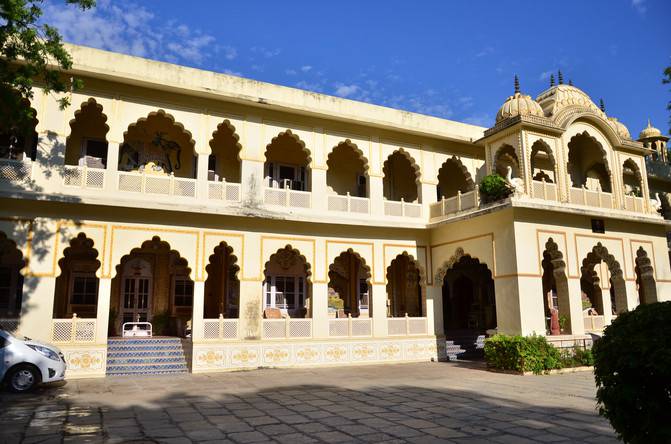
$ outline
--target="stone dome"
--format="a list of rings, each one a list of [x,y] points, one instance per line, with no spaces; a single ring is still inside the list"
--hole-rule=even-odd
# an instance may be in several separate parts
[[[626,139],[630,140],[631,138],[630,132],[624,124],[618,121],[618,119],[614,117],[607,117],[608,121],[610,125],[614,128],[617,133],[622,139]]]
[[[581,107],[594,112],[605,118],[605,115],[586,93],[574,86],[570,85],[561,84],[552,87],[540,94],[536,99],[544,112],[545,116],[553,116],[557,114],[565,108],[572,107]]]
[[[528,95],[522,94],[519,92],[515,92],[513,96],[508,97],[499,110],[496,117],[496,123],[497,123],[507,118],[518,116],[532,116],[543,117],[544,115],[543,111],[540,105]]]
[[[647,127],[642,130],[639,135],[639,139],[644,139],[661,136],[662,134],[660,130],[656,128],[651,126],[650,120],[648,120],[648,122]]]

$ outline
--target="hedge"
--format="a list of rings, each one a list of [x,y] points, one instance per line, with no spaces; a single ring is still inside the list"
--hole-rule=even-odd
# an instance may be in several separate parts
[[[559,349],[548,343],[544,336],[518,336],[496,335],[485,340],[485,357],[488,367],[503,370],[511,370],[521,372],[531,371],[536,374],[540,374],[550,370],[562,367],[562,357]]]

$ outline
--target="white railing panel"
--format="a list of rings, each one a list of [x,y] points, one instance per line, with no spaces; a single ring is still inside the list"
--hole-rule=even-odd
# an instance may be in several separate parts
[[[289,338],[308,338],[312,337],[312,319],[306,318],[301,319],[289,319]]]
[[[594,316],[584,316],[584,329],[591,331],[602,331],[605,327],[605,320],[604,316],[600,315]]]
[[[16,332],[18,329],[18,325],[19,327],[20,320],[15,318],[10,318],[12,319],[0,319],[0,328],[2,328],[10,332]]]
[[[145,174],[144,179],[145,185],[143,190],[147,193],[155,194],[159,194],[170,195],[170,180],[168,177],[154,176],[146,176]]]
[[[353,318],[352,321],[351,332],[351,336],[356,337],[372,336],[372,318]]]
[[[370,203],[369,205],[370,199],[366,198],[356,197],[350,197],[350,212],[355,213],[365,214],[369,213]]]
[[[68,186],[95,189],[102,189],[104,185],[106,171],[104,169],[94,168],[83,166],[79,166],[65,165],[63,171],[63,185]]]
[[[283,319],[263,319],[263,337],[269,339],[286,338],[286,321]]]
[[[210,181],[208,184],[208,198],[214,200],[237,202],[241,201],[241,185],[237,183],[217,182]]]
[[[347,196],[335,195],[329,195],[327,205],[328,203],[328,210],[331,211],[348,212],[348,207]]]
[[[426,335],[428,331],[428,318],[408,318],[408,335]]]
[[[349,332],[348,319],[329,319],[329,337],[345,337],[349,336]]]
[[[364,214],[369,213],[369,199],[367,198],[354,197],[349,195],[329,195],[327,203],[329,211],[334,211],[351,213]]]
[[[266,188],[264,192],[264,203],[269,205],[284,206],[286,201],[285,195],[285,191],[281,189],[271,188]]]
[[[0,183],[13,184],[19,184],[25,181],[29,181],[31,179],[32,165],[31,161],[27,160],[22,160],[0,159]]]
[[[143,180],[142,175],[135,173],[118,172],[118,190],[122,191],[133,192],[142,192],[142,184]]]
[[[388,336],[399,336],[406,335],[406,318],[388,318]]]
[[[238,319],[226,319],[222,317],[218,319],[204,319],[204,339],[236,340],[238,336]]]
[[[391,216],[395,216],[399,217],[403,216],[403,210],[401,202],[391,201],[384,201],[384,207],[385,215]]]
[[[404,206],[404,216],[408,217],[417,218],[421,217],[422,212],[421,211],[422,207],[421,204],[409,203],[405,203]]]
[[[83,319],[74,317],[67,319],[52,319],[52,334],[51,338],[53,342],[62,343],[90,343],[95,342],[96,336],[96,325],[97,323],[95,319]]]
[[[311,194],[310,192],[290,190],[289,193],[289,207],[306,208],[311,208]]]
[[[176,196],[186,197],[190,197],[195,198],[196,194],[196,179],[180,178],[174,178],[174,187],[173,194]]]
[[[273,205],[288,208],[288,207],[303,208],[311,208],[311,192],[292,190],[287,188],[283,189],[277,188],[265,188],[264,193],[264,203],[268,205]]]

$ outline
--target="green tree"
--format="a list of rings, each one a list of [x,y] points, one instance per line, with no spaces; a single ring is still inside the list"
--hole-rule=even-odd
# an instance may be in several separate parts
[[[63,46],[62,38],[56,28],[40,22],[43,0],[0,0],[0,122],[3,132],[14,134],[25,134],[34,124],[34,112],[24,105],[33,98],[33,86],[37,83],[48,93],[62,93],[81,88],[82,82],[63,73],[72,67],[72,59]],[[66,4],[73,5],[84,10],[95,6],[95,0],[65,0]],[[61,109],[69,106],[69,97],[58,98]]]

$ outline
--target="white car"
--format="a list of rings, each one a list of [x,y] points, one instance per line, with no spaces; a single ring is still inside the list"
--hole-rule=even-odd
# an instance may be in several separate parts
[[[0,381],[12,391],[17,392],[27,392],[39,384],[60,381],[65,377],[66,364],[63,355],[59,349],[55,346],[26,338],[13,335],[6,330],[0,329]]]

